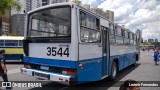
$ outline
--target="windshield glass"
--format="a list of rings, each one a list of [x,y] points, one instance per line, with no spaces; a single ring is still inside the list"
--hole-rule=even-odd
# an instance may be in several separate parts
[[[70,36],[71,28],[71,10],[69,6],[67,6],[63,7],[65,6],[61,7],[51,8],[43,9],[43,10],[32,13],[29,16],[29,29],[28,36],[31,37],[57,37]]]

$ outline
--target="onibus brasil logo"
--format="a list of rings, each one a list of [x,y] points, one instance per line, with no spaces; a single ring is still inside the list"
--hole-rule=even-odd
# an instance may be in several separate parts
[[[2,82],[2,87],[42,87],[42,83],[39,83],[35,82],[37,83],[31,82],[26,82],[28,83],[24,82]]]

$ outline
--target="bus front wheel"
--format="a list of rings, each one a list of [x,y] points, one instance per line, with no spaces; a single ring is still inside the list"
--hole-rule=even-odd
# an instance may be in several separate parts
[[[114,62],[112,64],[111,74],[111,78],[109,79],[114,80],[115,80],[115,79],[117,75],[117,64],[118,63]]]

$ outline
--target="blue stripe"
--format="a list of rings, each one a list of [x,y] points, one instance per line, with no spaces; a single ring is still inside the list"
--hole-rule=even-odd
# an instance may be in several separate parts
[[[25,56],[23,61],[25,62],[29,62],[30,63],[43,65],[54,66],[58,67],[73,68],[78,68],[78,63],[81,62],[94,61],[98,60],[102,60],[102,58],[96,58],[88,59],[77,61],[70,60],[66,60],[52,59],[37,58],[31,57],[27,57]]]
[[[51,59],[37,58],[29,57],[24,57],[24,62],[27,62],[35,64],[43,65],[54,66],[59,67],[72,68],[77,68],[78,66],[78,62],[74,61],[67,60],[63,60]]]

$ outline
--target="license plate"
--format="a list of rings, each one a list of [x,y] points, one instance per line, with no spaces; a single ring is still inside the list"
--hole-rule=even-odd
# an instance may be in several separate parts
[[[44,79],[49,79],[50,78],[48,74],[44,74],[36,72],[35,71],[34,76],[37,76]]]
[[[43,65],[39,67],[41,68],[39,69],[45,70],[49,70],[49,66],[45,66]]]

